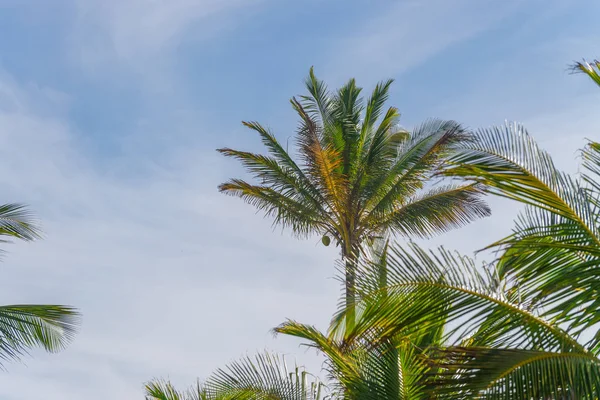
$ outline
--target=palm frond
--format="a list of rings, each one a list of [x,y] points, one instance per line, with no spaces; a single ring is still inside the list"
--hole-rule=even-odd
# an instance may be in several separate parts
[[[0,205],[0,236],[8,236],[28,241],[36,239],[40,237],[40,230],[33,218],[32,215],[25,205],[13,203]]]
[[[248,357],[230,364],[225,368],[217,370],[205,383],[205,389],[218,399],[255,400],[320,400],[324,393],[324,385],[298,366],[289,371],[284,358],[270,353],[259,354],[252,358]]]
[[[342,206],[343,193],[347,185],[347,180],[339,169],[343,161],[341,151],[330,144],[323,143],[322,139],[323,135],[315,120],[305,111],[302,105],[295,98],[290,102],[302,120],[301,125],[298,131],[298,144],[305,163],[305,167],[313,185],[319,189],[324,199],[332,210],[339,210]]]
[[[469,134],[453,121],[432,120],[423,124],[412,132],[409,139],[401,144],[397,158],[388,168],[376,174],[366,186],[365,190],[367,199],[364,208],[368,214],[368,218],[377,219],[388,212],[395,209],[399,204],[407,198],[414,195],[436,171],[441,161],[450,153],[452,148],[459,142],[468,140]]]
[[[288,321],[274,330],[278,333],[294,336],[306,340],[305,345],[316,349],[326,356],[325,369],[328,373],[334,394],[338,394],[342,398],[346,398],[366,400],[391,399],[425,399],[425,385],[424,376],[429,367],[425,362],[419,349],[414,346],[409,339],[401,337],[376,341],[372,340],[376,332],[372,332],[356,340],[351,341],[337,340],[335,332],[325,335],[312,326],[300,324],[293,321]]]
[[[446,175],[457,176],[486,185],[492,193],[543,209],[566,218],[576,224],[588,235],[588,239],[600,242],[597,236],[598,229],[589,213],[589,209],[576,181],[567,175],[557,170],[549,154],[539,148],[533,139],[522,126],[515,124],[508,124],[503,127],[496,127],[485,130],[479,130],[475,135],[475,140],[471,142],[463,142],[461,151],[452,160],[454,164],[445,170]]]
[[[302,188],[310,192],[310,196],[323,200],[320,196],[320,192],[313,186],[304,172],[297,164],[286,150],[282,147],[273,134],[257,122],[243,122],[243,125],[257,132],[260,136],[263,143],[269,152],[270,155],[285,169],[291,171],[299,182]]]
[[[591,63],[584,60],[581,62],[577,62],[572,65],[571,68],[572,71],[578,73],[583,73],[593,80],[596,84],[600,86],[600,61],[596,60],[592,61]]]
[[[322,207],[321,198],[319,192],[314,190],[314,188],[303,179],[298,177],[296,171],[290,169],[281,164],[274,158],[253,153],[234,150],[227,148],[222,148],[217,151],[226,156],[238,159],[247,170],[253,174],[256,179],[261,181],[263,185],[297,201],[310,204],[316,209],[324,213],[326,212]]]
[[[440,351],[436,358],[437,373],[430,376],[431,390],[440,399],[474,398],[491,400],[502,399],[583,399],[597,399],[600,395],[600,361],[589,354],[574,352],[548,352],[527,350],[480,348],[473,347],[469,348],[449,348]]]
[[[314,68],[310,67],[309,75],[305,82],[305,86],[311,96],[301,96],[302,104],[303,108],[307,111],[310,116],[319,120],[323,125],[327,126],[332,122],[333,116],[331,95],[325,83],[317,78],[314,72]]]
[[[178,392],[175,388],[170,382],[162,380],[158,380],[147,383],[145,386],[145,392],[146,400],[192,400],[184,395],[186,394]]]
[[[468,336],[472,345],[554,350],[585,349],[575,339],[558,327],[539,317],[518,301],[517,296],[511,294],[493,273],[480,273],[471,259],[441,249],[437,252],[425,251],[415,244],[409,244],[402,247],[389,247],[387,258],[388,266],[386,296],[380,296],[377,292],[362,298],[356,307],[356,323],[352,330],[343,332],[347,341],[351,341],[376,329],[380,338],[404,336],[446,326],[445,341],[459,341]],[[345,317],[344,309],[333,320],[333,330],[339,331]],[[362,273],[359,273],[359,287]]]
[[[47,351],[54,352],[61,350],[72,340],[78,326],[79,314],[75,309],[69,307],[52,305],[7,305],[0,307],[0,358],[5,360],[16,359],[27,353],[27,351],[36,347],[41,347]]]
[[[263,211],[266,215],[275,217],[274,224],[278,224],[291,227],[294,233],[300,236],[306,236],[316,229],[320,229],[324,224],[322,216],[319,209],[316,209],[312,203],[300,202],[293,199],[269,187],[264,186],[252,185],[242,180],[236,179],[232,180],[219,186],[219,191],[241,198],[248,203],[254,205],[257,209]]]
[[[491,211],[487,204],[481,199],[483,193],[481,185],[464,185],[462,186],[439,186],[415,198],[411,199],[379,221],[378,225],[406,237],[430,237],[438,233],[464,226],[477,219],[491,215]]]
[[[586,191],[590,202],[594,208],[594,214],[600,219],[600,142],[592,142],[590,141],[581,152],[583,163],[582,162],[583,171],[581,175],[584,182],[587,186]],[[596,221],[600,226],[600,220]]]

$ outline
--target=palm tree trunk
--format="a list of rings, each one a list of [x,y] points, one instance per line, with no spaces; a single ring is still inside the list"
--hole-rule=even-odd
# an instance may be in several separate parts
[[[356,256],[352,253],[345,256],[345,301],[347,314],[346,323],[346,329],[348,330],[354,326],[355,320],[356,284]]]

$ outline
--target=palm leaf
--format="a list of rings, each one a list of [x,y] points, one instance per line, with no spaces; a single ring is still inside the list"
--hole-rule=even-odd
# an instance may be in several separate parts
[[[440,368],[436,374],[430,376],[431,388],[439,399],[484,399],[488,400],[505,399],[597,399],[600,395],[600,361],[589,354],[574,352],[547,352],[526,350],[479,348],[449,348],[439,352],[436,364]]]
[[[32,215],[29,211],[26,206],[21,204],[10,203],[8,204],[0,205],[0,235],[4,236],[8,236],[28,241],[36,239],[40,237],[40,231],[33,219]]]
[[[406,237],[430,237],[435,234],[463,226],[479,218],[491,215],[491,211],[485,202],[481,201],[481,186],[475,185],[465,185],[461,186],[440,186],[412,199],[389,214],[378,223],[381,227],[402,235]]]
[[[441,249],[437,252],[427,252],[414,243],[401,247],[391,247],[388,251],[387,260],[388,264],[386,296],[380,296],[377,292],[362,298],[357,305],[355,326],[344,334],[346,341],[351,341],[377,328],[379,338],[387,338],[399,335],[406,336],[428,330],[448,327],[443,340],[459,342],[469,336],[471,345],[479,345],[553,350],[586,349],[563,330],[541,318],[518,302],[518,297],[491,273],[481,274],[471,259]],[[338,330],[345,320],[345,310],[341,310],[333,322],[334,330]],[[363,274],[359,272],[357,285],[361,285],[360,278]]]
[[[590,63],[584,60],[583,62],[577,62],[571,66],[572,72],[582,73],[586,74],[590,78],[598,85],[600,85],[600,61],[596,60]]]
[[[283,357],[267,353],[263,353],[252,358],[248,357],[230,364],[226,368],[217,370],[205,383],[206,390],[218,399],[277,400],[320,400],[324,385],[317,380],[311,379],[310,375],[300,367],[295,367],[292,371],[288,371],[286,363]]]
[[[75,333],[79,318],[79,314],[72,308],[63,306],[47,305],[9,305],[0,307],[0,358],[5,360],[16,359],[27,353],[27,351],[36,347],[41,347],[47,351],[54,352],[61,350],[71,341]]]

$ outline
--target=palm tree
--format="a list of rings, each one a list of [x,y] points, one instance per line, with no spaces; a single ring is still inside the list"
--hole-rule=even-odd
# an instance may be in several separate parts
[[[253,358],[247,357],[215,372],[203,384],[199,382],[193,387],[184,392],[177,391],[170,382],[162,380],[156,380],[146,384],[146,400],[326,400],[323,384],[299,367],[289,371],[283,357],[268,353],[257,355]]]
[[[497,373],[504,378],[505,389],[489,394],[486,398],[501,398],[509,384],[511,389],[538,393],[537,398],[562,398],[595,399],[600,398],[600,319],[597,311],[600,306],[600,281],[597,270],[600,265],[600,143],[590,141],[581,152],[582,165],[576,178],[557,170],[549,154],[539,148],[523,127],[513,124],[505,127],[478,131],[476,140],[465,146],[464,151],[453,160],[456,164],[446,172],[472,180],[486,186],[490,192],[526,204],[525,209],[518,218],[512,234],[489,247],[501,252],[495,269],[499,279],[510,284],[509,294],[520,309],[531,311],[549,327],[560,329],[564,339],[553,344],[542,337],[529,347],[505,346],[500,349],[471,349],[452,352],[452,360],[464,370],[475,369],[478,375]],[[508,380],[508,371],[517,372],[512,381]],[[516,381],[524,376],[529,377],[527,381]]]
[[[63,349],[73,336],[76,328],[78,317],[76,310],[70,307],[55,305],[8,305],[0,307],[0,360],[18,359],[29,350],[39,346],[47,351],[54,352]],[[21,240],[30,241],[39,237],[39,230],[33,222],[30,214],[24,205],[17,204],[5,204],[0,206],[0,236],[4,237],[0,242],[6,243],[15,238]]]
[[[366,368],[388,395],[372,390],[345,399],[515,399],[597,399],[600,392],[600,360],[587,345],[578,341],[577,337],[544,314],[543,308],[524,303],[515,283],[498,275],[494,265],[478,266],[469,258],[442,249],[427,251],[414,244],[391,247],[386,258],[388,283],[385,291],[370,289],[357,304],[357,321],[353,330],[342,333],[351,339],[366,332],[371,336],[361,347],[367,351],[394,338],[403,338],[416,356],[405,374],[405,357],[398,357],[399,361],[387,360],[383,356],[376,357],[376,367]],[[347,312],[343,309],[333,321],[331,331],[339,331]],[[398,390],[392,383],[394,378],[402,382],[405,376],[410,378],[409,385],[399,386],[412,391]],[[360,277],[366,277],[366,286],[376,288],[368,274],[361,269]],[[344,375],[339,381],[345,387],[349,383]],[[396,352],[401,354],[402,346],[396,346]],[[329,334],[328,341],[336,336]]]
[[[258,182],[252,183],[239,179],[233,179],[219,186],[220,191],[243,199],[274,219],[274,224],[290,228],[298,237],[307,237],[313,234],[323,235],[322,242],[328,246],[331,239],[341,248],[341,257],[345,264],[345,305],[351,309],[347,323],[352,324],[352,305],[355,301],[356,264],[366,241],[382,236],[389,232],[408,237],[426,237],[464,225],[476,219],[490,214],[489,207],[480,200],[481,188],[476,184],[425,186],[459,143],[470,140],[470,134],[454,121],[431,120],[415,128],[410,134],[398,127],[399,112],[395,107],[384,108],[392,80],[379,83],[365,103],[360,96],[361,91],[353,78],[334,93],[330,93],[325,84],[317,79],[311,67],[306,83],[308,95],[291,99],[291,104],[301,120],[296,134],[297,159],[286,150],[269,130],[255,122],[244,122],[245,126],[258,133],[267,150],[267,155],[224,148],[217,150],[226,156],[238,159]]]
[[[428,252],[415,245],[391,246],[385,253],[385,267],[361,266],[356,277],[360,294],[356,307],[356,322],[350,329],[343,329],[349,312],[343,308],[335,318],[328,333],[323,335],[313,327],[290,321],[277,328],[278,332],[303,338],[327,356],[329,376],[346,399],[406,398],[473,399],[600,399],[600,319],[597,312],[600,305],[600,280],[597,272],[600,262],[600,143],[591,142],[582,151],[581,173],[576,179],[557,170],[548,154],[540,150],[522,126],[514,125],[476,132],[475,140],[466,145],[445,172],[485,185],[491,192],[526,204],[512,234],[489,247],[500,252],[493,265],[478,267],[471,259],[443,250]]]

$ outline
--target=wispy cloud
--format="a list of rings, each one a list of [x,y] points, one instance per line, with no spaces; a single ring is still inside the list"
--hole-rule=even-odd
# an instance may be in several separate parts
[[[256,11],[257,7],[263,0],[157,0],[153,1],[139,0],[120,1],[116,0],[95,0],[91,1],[76,1],[77,15],[72,34],[72,58],[91,76],[106,77],[106,73],[124,73],[133,78],[142,78],[153,81],[153,86],[169,84],[165,72],[172,64],[175,52],[182,42],[201,42],[221,31],[235,26],[229,18],[239,16],[241,12]]]
[[[326,72],[329,76],[344,78],[350,76],[360,77],[362,81],[375,81],[388,77],[395,77],[409,69],[426,62],[430,58],[455,44],[473,37],[483,31],[491,29],[522,6],[522,2],[512,0],[503,2],[462,0],[452,1],[437,0],[425,2],[411,0],[386,3],[387,6],[379,8],[376,15],[365,19],[364,24],[351,24],[343,38],[335,42],[330,50],[331,56],[326,66]],[[440,68],[447,67],[440,64]]]

